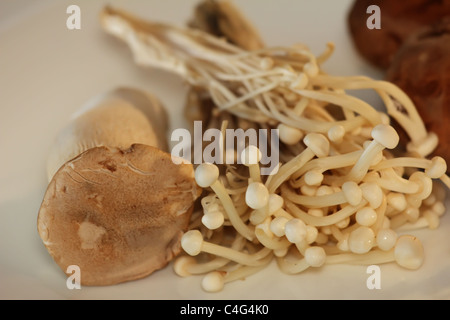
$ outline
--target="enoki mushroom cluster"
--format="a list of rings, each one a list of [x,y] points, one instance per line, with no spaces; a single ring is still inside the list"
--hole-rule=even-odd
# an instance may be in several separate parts
[[[209,117],[213,124],[222,124],[221,118],[230,114],[259,128],[278,128],[281,142],[280,157],[282,161],[276,174],[265,176],[260,175],[259,149],[249,145],[241,155],[244,165],[227,165],[201,164],[196,168],[195,177],[198,185],[204,188],[201,211],[194,213],[190,229],[183,237],[181,244],[186,254],[176,259],[174,266],[176,273],[182,276],[205,274],[201,287],[208,291],[220,291],[227,282],[246,277],[264,268],[274,259],[283,273],[294,274],[329,263],[376,264],[396,261],[403,268],[418,269],[423,261],[423,247],[417,238],[404,234],[404,230],[427,227],[433,229],[438,227],[440,216],[445,212],[444,201],[446,191],[442,186],[450,187],[450,180],[446,173],[447,165],[441,157],[427,158],[438,145],[437,135],[428,132],[409,97],[393,84],[360,76],[338,77],[325,73],[321,64],[332,55],[333,45],[329,44],[326,51],[317,57],[304,45],[247,51],[200,31],[143,21],[123,12],[107,7],[102,16],[104,29],[127,43],[140,65],[162,68],[180,75],[197,91],[215,104]],[[350,94],[350,90],[374,90],[383,101],[386,113],[381,112],[366,102]],[[404,151],[398,148],[399,136],[390,123],[392,116],[411,138]]]
[[[350,264],[378,264],[396,261],[400,266],[410,269],[418,269],[423,261],[423,249],[419,240],[413,236],[403,234],[402,229],[437,228],[440,216],[445,212],[444,204],[445,191],[438,183],[434,189],[432,178],[438,178],[445,174],[446,164],[438,157],[428,160],[409,157],[393,158],[385,151],[386,147],[394,147],[398,139],[395,129],[386,124],[380,124],[372,129],[373,139],[356,151],[343,155],[332,155],[331,143],[326,136],[316,133],[308,133],[303,140],[307,147],[297,157],[282,165],[277,174],[266,177],[257,175],[258,161],[258,148],[251,146],[244,150],[255,161],[246,163],[248,173],[246,177],[230,169],[220,176],[217,165],[205,163],[196,167],[195,176],[198,185],[209,191],[201,200],[203,212],[197,212],[188,232],[182,237],[182,247],[188,255],[177,258],[174,264],[175,272],[181,276],[205,274],[201,286],[207,291],[219,291],[228,282],[246,277],[262,269],[274,258],[283,272],[291,274],[299,273],[311,267],[320,267],[325,264],[345,263]],[[409,171],[406,179],[404,171]]]

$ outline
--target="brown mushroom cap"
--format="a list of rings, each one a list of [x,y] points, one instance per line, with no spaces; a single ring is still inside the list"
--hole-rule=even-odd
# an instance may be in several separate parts
[[[401,1],[381,0],[354,0],[352,5],[348,14],[348,22],[349,30],[356,48],[362,56],[374,65],[384,70],[388,68],[395,54],[409,36],[421,27],[426,26],[446,16],[450,15],[450,1],[418,0]],[[367,8],[371,5],[377,5],[380,9],[381,29],[368,29],[366,23],[371,14],[367,14]]]
[[[180,252],[180,238],[188,226],[195,199],[199,196],[200,189],[195,183],[193,166],[189,164],[173,164],[170,154],[153,147],[135,143],[128,149],[97,147],[88,150],[62,166],[52,179],[45,194],[38,217],[38,232],[50,254],[65,273],[68,265],[76,265],[80,267],[82,285],[109,285],[144,277],[163,267],[176,255]]]
[[[443,157],[448,163],[450,159],[450,127],[448,123],[450,119],[450,16],[431,25],[420,29],[411,35],[395,55],[386,75],[386,80],[394,83],[410,97],[416,107],[428,130],[435,133],[439,136],[439,144],[432,156],[436,155]],[[397,126],[397,130],[403,135],[403,142],[407,141],[403,130]]]

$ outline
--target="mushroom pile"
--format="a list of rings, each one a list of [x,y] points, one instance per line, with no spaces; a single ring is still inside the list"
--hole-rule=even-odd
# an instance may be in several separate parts
[[[446,163],[442,157],[427,158],[439,143],[437,135],[427,131],[410,98],[394,84],[361,76],[340,77],[327,74],[321,66],[332,53],[334,46],[330,43],[323,54],[316,56],[304,45],[247,50],[202,31],[143,20],[123,11],[106,6],[101,16],[102,25],[107,32],[127,43],[137,64],[163,69],[179,75],[191,85],[193,95],[188,98],[188,108],[200,107],[201,111],[209,110],[209,114],[198,115],[212,127],[277,128],[279,133],[281,163],[274,174],[261,176],[261,153],[255,145],[248,145],[241,154],[235,154],[242,164],[199,164],[195,170],[196,183],[203,188],[201,209],[193,213],[189,228],[180,241],[185,253],[174,261],[174,271],[181,276],[204,274],[202,289],[213,292],[222,290],[225,283],[244,278],[262,269],[275,259],[282,272],[293,274],[328,264],[378,264],[392,262],[409,269],[418,269],[423,263],[424,251],[420,240],[405,231],[425,227],[438,228],[440,216],[445,212],[444,202],[446,190],[450,185]],[[382,112],[347,91],[373,89],[384,102],[386,113]],[[399,136],[391,124],[392,118],[403,127],[410,139],[406,152],[397,148]],[[204,109],[207,102],[213,107]]]

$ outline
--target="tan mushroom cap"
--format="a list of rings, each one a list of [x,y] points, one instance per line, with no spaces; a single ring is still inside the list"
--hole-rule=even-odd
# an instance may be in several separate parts
[[[64,272],[70,264],[80,266],[82,285],[109,285],[142,278],[163,267],[176,255],[181,251],[180,238],[188,226],[195,199],[200,195],[201,190],[195,182],[192,164],[173,164],[170,154],[153,147],[141,144],[134,144],[128,149],[101,147],[91,148],[65,164],[60,168],[51,181],[44,197],[38,216],[38,232],[50,254]]]

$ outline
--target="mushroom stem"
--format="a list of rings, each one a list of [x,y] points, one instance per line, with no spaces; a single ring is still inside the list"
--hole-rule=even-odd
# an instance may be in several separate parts
[[[376,157],[378,153],[384,150],[384,146],[383,146],[373,140],[369,145],[364,151],[360,158],[352,168],[346,179],[357,182],[359,182],[363,179],[367,172],[371,164],[371,160]]]
[[[377,175],[368,175],[362,180],[365,182],[371,182],[375,183],[381,187],[382,189],[407,194],[413,194],[419,192],[420,185],[413,181],[405,179],[399,176],[395,172],[392,168],[388,168],[380,171],[381,177]]]
[[[308,148],[287,163],[281,166],[277,173],[273,176],[270,182],[267,186],[270,193],[274,193],[279,186],[293,173],[304,165],[316,155]]]
[[[383,223],[385,218],[385,214],[387,206],[387,202],[386,197],[383,197],[382,200],[381,205],[375,209],[377,215],[377,219],[373,226],[372,225],[372,230],[373,230],[375,234],[383,227]]]
[[[427,132],[423,122],[414,105],[410,98],[401,90],[395,85],[386,81],[379,81],[371,79],[367,77],[360,76],[344,77],[327,76],[319,75],[310,80],[314,84],[327,86],[331,86],[344,89],[373,89],[380,95],[387,107],[387,111],[392,117],[396,119],[405,130],[410,138],[416,143],[417,143],[427,136]],[[391,97],[394,97],[407,111],[407,116],[396,109]]]
[[[297,274],[302,272],[309,268],[311,266],[306,262],[305,258],[297,259],[294,260],[293,258],[290,259],[282,257],[281,258],[277,257],[276,259],[278,266],[282,272],[286,273],[287,274]]]
[[[224,187],[222,183],[217,179],[210,187],[216,194],[219,198],[227,214],[228,218],[236,230],[243,236],[248,240],[252,241],[254,237],[254,230],[244,223],[238,213],[231,198]]]
[[[363,254],[349,253],[345,253],[333,255],[327,255],[325,264],[362,264],[367,265],[388,263],[389,262],[395,261],[394,248],[388,251],[384,251],[375,249]]]
[[[261,223],[267,218],[269,214],[267,206],[264,207],[259,209],[254,210],[250,213],[250,217],[249,220],[253,225],[257,225]]]
[[[342,94],[332,92],[304,90],[299,90],[298,93],[302,96],[330,103],[341,106],[344,110],[348,109],[361,115],[367,119],[371,124],[371,125],[375,126],[382,123],[380,115],[376,110],[367,103],[361,100],[354,97],[349,96]]]
[[[256,237],[260,243],[266,247],[271,249],[272,250],[278,250],[288,248],[291,244],[287,239],[283,238],[275,238],[275,240],[273,236],[268,235],[266,231],[265,232],[265,227],[258,225],[255,229],[255,233]]]
[[[377,154],[386,148],[391,149],[395,148],[399,141],[399,137],[397,133],[393,127],[384,124],[380,124],[375,127],[372,131],[372,135],[373,139],[368,146],[364,151],[360,158],[353,167],[350,172],[347,176],[347,179],[352,181],[359,182],[363,179],[367,172],[371,164],[373,159],[377,156]]]
[[[194,257],[185,255],[180,257],[176,259],[173,266],[176,273],[181,276],[186,276],[198,274],[202,274],[216,270],[221,268],[228,264],[231,260],[221,257],[216,257],[206,262],[198,263]],[[231,245],[231,249],[239,251],[243,249],[245,244],[245,239],[241,236],[237,234]]]
[[[300,205],[312,208],[317,208],[328,207],[345,203],[349,203],[352,205],[358,205],[362,198],[362,192],[356,184],[349,181],[343,184],[343,191],[335,192],[335,193],[317,196],[311,196],[299,195],[297,194],[285,185],[281,185],[281,192],[283,196],[293,202]]]
[[[222,290],[223,286],[227,283],[246,278],[258,272],[263,269],[271,262],[273,255],[269,253],[265,258],[261,259],[260,265],[256,266],[239,266],[238,268],[231,271],[214,271],[207,274],[204,278],[202,282],[202,287],[205,291],[212,292],[216,292]]]
[[[286,198],[285,203],[290,212],[296,217],[302,220],[306,223],[312,226],[326,226],[334,224],[350,216],[358,210],[365,206],[368,202],[364,199],[362,199],[358,206],[354,206],[348,205],[335,213],[322,217],[318,217],[310,215],[302,210],[298,207],[292,202]]]
[[[261,259],[260,258],[259,265],[257,266],[242,266],[237,269],[227,273],[225,276],[225,283],[228,283],[236,280],[243,279],[253,274],[254,274],[263,269],[270,263],[273,257],[272,253],[267,255],[267,256]]]
[[[221,202],[224,209],[229,220],[235,229],[243,236],[247,239],[251,241],[254,237],[254,233],[252,229],[243,222],[237,210],[233,201],[222,183],[219,178],[219,169],[215,165],[207,163],[203,163],[198,166],[195,171],[195,178],[198,185],[204,188],[210,187],[215,193]]]
[[[363,150],[356,151],[344,154],[314,159],[310,161],[292,175],[292,180],[294,181],[298,179],[307,172],[314,169],[320,170],[322,172],[333,169],[345,167],[352,165],[362,156]],[[294,184],[293,186],[300,187]]]
[[[261,177],[260,171],[259,162],[261,159],[262,155],[260,151],[256,146],[252,145],[250,145],[243,150],[241,154],[241,162],[246,166],[249,168],[250,178],[253,182],[262,182]]]
[[[326,137],[321,134],[311,133],[306,135],[303,141],[307,147],[304,151],[287,163],[283,165],[271,180],[267,187],[270,193],[274,193],[279,186],[286,180],[296,171],[300,169],[305,164],[316,156],[320,158],[328,156],[329,151],[329,142]]]
[[[259,251],[255,253],[251,254],[247,254],[236,250],[213,243],[208,242],[203,240],[203,236],[201,234],[198,230],[191,230],[184,234],[181,240],[181,244],[184,250],[190,255],[194,256],[200,253],[200,252],[204,252],[228,259],[237,263],[250,266],[257,266],[261,265],[261,259],[267,256],[272,251],[268,248],[263,248]]]

